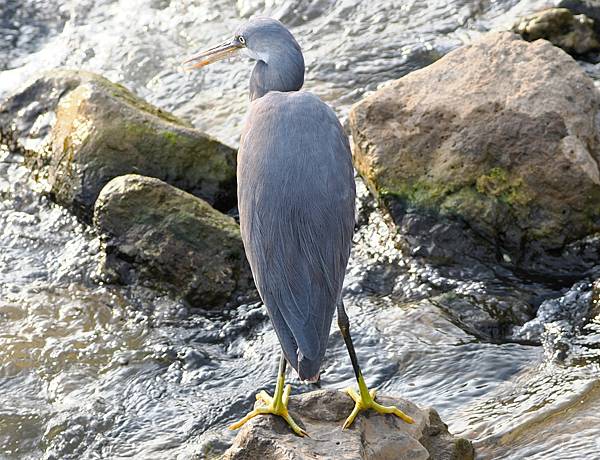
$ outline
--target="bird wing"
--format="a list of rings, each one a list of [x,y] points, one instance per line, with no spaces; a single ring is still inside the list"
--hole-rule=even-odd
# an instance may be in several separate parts
[[[316,96],[306,92],[271,92],[251,104],[241,142],[238,158],[238,200],[242,238],[258,290],[267,308],[287,359],[303,380],[317,377],[326,348],[333,314],[341,292],[346,267],[350,252],[355,219],[355,186],[348,140],[334,112]]]

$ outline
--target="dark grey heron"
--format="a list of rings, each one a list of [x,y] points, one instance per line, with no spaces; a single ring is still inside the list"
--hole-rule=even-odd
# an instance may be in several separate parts
[[[295,369],[302,380],[317,381],[327,344],[334,311],[337,307],[338,323],[350,356],[360,391],[346,390],[356,405],[342,427],[349,427],[359,412],[371,408],[381,413],[394,414],[409,423],[414,421],[395,407],[385,407],[374,401],[375,391],[369,391],[360,370],[350,334],[349,321],[341,297],[342,285],[350,252],[355,221],[355,187],[349,141],[333,110],[312,93],[302,91],[305,67],[301,49],[290,31],[279,21],[268,18],[255,18],[240,27],[231,39],[198,54],[185,62],[199,68],[227,57],[241,50],[257,61],[250,79],[250,107],[242,134],[237,167],[239,215],[243,242],[257,288],[266,307],[283,351],[274,396],[262,391],[256,397],[260,404],[230,429],[237,429],[250,419],[261,414],[281,415],[299,436],[307,435],[288,414],[287,406],[291,389],[289,385],[283,388],[287,362]]]

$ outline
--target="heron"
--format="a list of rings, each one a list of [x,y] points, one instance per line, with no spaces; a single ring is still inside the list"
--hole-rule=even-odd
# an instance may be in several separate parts
[[[237,185],[240,229],[244,247],[258,292],[267,310],[282,350],[273,397],[264,390],[257,394],[255,409],[229,428],[236,430],[255,416],[269,414],[281,416],[298,436],[308,435],[287,412],[291,386],[284,383],[288,362],[302,381],[317,382],[329,337],[332,320],[336,309],[338,325],[348,351],[358,386],[358,391],[352,388],[345,390],[356,404],[342,427],[348,429],[360,412],[369,409],[386,414],[394,414],[410,424],[414,420],[396,407],[379,405],[375,400],[375,391],[368,389],[361,371],[350,333],[350,323],[341,296],[346,267],[350,254],[355,223],[355,184],[349,140],[334,111],[316,95],[301,89],[304,83],[305,65],[301,48],[292,34],[279,20],[257,16],[241,26],[224,42],[199,53],[184,62],[193,68],[200,68],[243,51],[256,62],[249,81],[250,103],[240,142],[237,161]]]

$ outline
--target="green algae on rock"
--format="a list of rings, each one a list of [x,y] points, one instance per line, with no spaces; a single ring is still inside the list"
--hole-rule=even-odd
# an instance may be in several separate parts
[[[215,210],[205,201],[155,178],[131,174],[115,178],[102,189],[94,210],[94,223],[98,231],[103,235],[105,251],[102,272],[115,274],[119,281],[129,283],[138,280],[150,280],[154,286],[176,294],[194,306],[209,308],[222,306],[235,295],[248,293],[252,286],[250,271],[245,259],[239,228],[234,219]]]
[[[600,159],[600,132],[596,121],[600,114],[600,95],[590,79],[570,56],[545,41],[527,43],[510,32],[488,34],[480,41],[453,51],[435,63],[389,84],[355,105],[350,114],[356,168],[396,222],[400,222],[407,206],[443,217],[457,218],[506,254],[506,258],[517,262],[532,246],[541,252],[561,250],[566,244],[600,231],[600,176],[598,166]]]
[[[91,220],[94,203],[103,186],[113,178],[124,174],[135,173],[156,177],[206,200],[218,209],[226,211],[235,205],[235,150],[192,128],[189,124],[139,98],[122,86],[90,72],[62,70],[53,70],[36,77],[4,102],[0,110],[0,125],[10,124],[31,151],[28,163],[39,176],[48,180],[51,193],[59,204],[64,205],[86,220]],[[45,131],[37,143],[31,141],[36,135],[39,120],[45,120]],[[15,122],[13,114],[20,114]]]

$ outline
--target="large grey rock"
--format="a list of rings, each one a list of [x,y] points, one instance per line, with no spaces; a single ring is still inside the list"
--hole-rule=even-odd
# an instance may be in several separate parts
[[[113,83],[98,75],[82,71],[54,70],[35,77],[0,105],[0,125],[5,131],[12,130],[30,153],[28,162],[35,172],[48,181],[51,193],[59,203],[69,208],[86,220],[90,220],[95,201],[100,191],[112,178],[129,173],[137,173],[159,178],[204,199],[219,209],[227,210],[235,205],[235,150],[220,143],[166,112],[145,102],[120,85]]]
[[[600,231],[600,94],[575,61],[565,53],[543,39],[529,44],[510,32],[488,34],[480,41],[453,51],[432,65],[393,82],[356,104],[350,114],[356,168],[398,225],[404,225],[408,208],[429,218],[420,233],[435,233],[435,221],[454,220],[482,238],[478,243],[466,245],[458,232],[444,232],[436,243],[465,248],[474,252],[481,242],[489,244],[500,259],[521,266],[527,266],[540,255],[561,253],[571,242]]]
[[[545,39],[572,55],[580,56],[600,50],[600,38],[597,34],[594,25],[594,20],[583,14],[575,14],[567,8],[551,8],[520,19],[513,25],[513,31],[519,34],[529,41],[534,41],[540,39]]]
[[[101,271],[104,276],[115,276],[119,281],[127,283],[139,280],[150,282],[153,287],[163,288],[188,301],[194,306],[208,308],[222,306],[234,296],[247,294],[252,286],[250,270],[246,262],[238,225],[232,218],[218,212],[203,200],[156,179],[137,175],[125,175],[113,179],[102,190],[95,206],[94,223],[99,233],[103,234],[106,254]]]
[[[290,412],[297,422],[305,428],[311,437],[301,438],[292,433],[281,417],[269,416],[260,416],[253,419],[244,426],[237,436],[232,447],[224,453],[223,460],[303,460],[310,459],[363,460],[469,460],[475,458],[472,444],[465,439],[453,437],[434,409],[428,408],[422,409],[409,401],[398,398],[378,396],[378,402],[389,405],[396,405],[415,420],[415,424],[407,424],[395,416],[366,412],[359,415],[350,429],[342,430],[341,426],[355,404],[345,393],[332,390],[321,390],[290,397]]]

